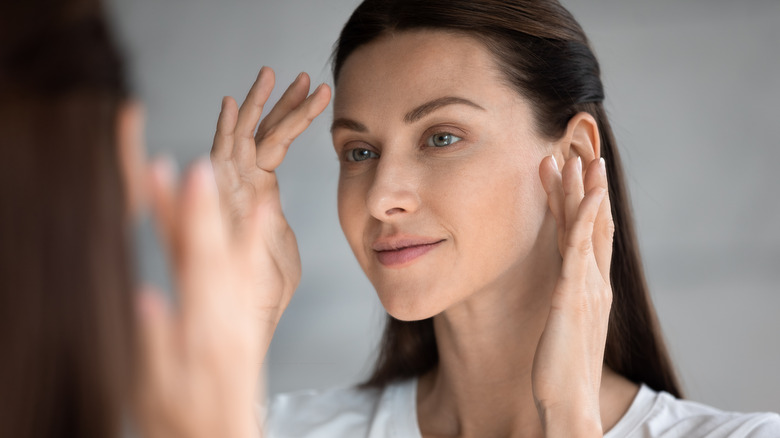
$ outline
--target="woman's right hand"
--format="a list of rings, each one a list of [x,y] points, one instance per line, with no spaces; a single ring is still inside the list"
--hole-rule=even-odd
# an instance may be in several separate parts
[[[327,106],[331,95],[330,88],[324,83],[309,96],[310,79],[304,72],[299,75],[264,119],[260,121],[263,108],[274,86],[275,76],[272,69],[263,66],[240,109],[232,97],[224,97],[211,153],[211,158],[218,187],[223,218],[235,239],[243,239],[254,214],[261,214],[260,222],[264,224],[262,231],[262,246],[255,249],[262,254],[253,268],[253,280],[256,291],[254,306],[259,323],[264,327],[262,353],[260,357],[264,357],[274,330],[300,280],[301,266],[295,235],[283,215],[275,170],[282,162],[291,144]]]

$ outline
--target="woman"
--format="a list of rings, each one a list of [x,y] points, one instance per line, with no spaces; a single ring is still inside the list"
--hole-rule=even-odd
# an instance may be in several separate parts
[[[603,93],[598,66],[582,30],[570,14],[555,1],[364,1],[342,31],[334,56],[335,87],[333,141],[340,160],[339,217],[348,242],[390,316],[377,366],[361,388],[277,397],[270,407],[267,432],[271,436],[626,436],[772,436],[780,434],[780,420],[775,414],[738,416],[674,398],[682,396],[661,339],[643,277],[617,151],[602,104]],[[224,101],[212,155],[224,212],[239,231],[254,205],[264,205],[270,211],[267,243],[275,260],[273,275],[257,270],[271,288],[260,297],[266,346],[296,284],[300,270],[294,238],[281,212],[274,172],[291,142],[326,105],[330,91],[324,86],[308,97],[308,77],[300,76],[254,131],[273,84],[273,72],[264,68],[239,111],[233,100]]]

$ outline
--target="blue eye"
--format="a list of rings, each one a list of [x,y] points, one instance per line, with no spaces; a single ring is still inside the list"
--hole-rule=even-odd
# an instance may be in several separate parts
[[[443,147],[451,145],[463,139],[450,133],[442,132],[441,133],[437,133],[428,138],[427,145],[431,147]]]
[[[362,161],[373,158],[377,158],[380,156],[374,152],[367,149],[361,148],[356,148],[348,151],[346,155],[347,161],[353,162],[357,162]]]

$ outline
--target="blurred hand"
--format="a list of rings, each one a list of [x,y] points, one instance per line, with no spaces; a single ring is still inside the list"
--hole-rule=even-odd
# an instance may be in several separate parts
[[[153,167],[150,191],[159,228],[171,259],[178,291],[178,305],[172,310],[161,294],[150,289],[142,290],[138,297],[140,361],[134,402],[140,428],[144,437],[259,437],[259,429],[254,413],[259,362],[264,354],[259,347],[263,331],[254,311],[257,292],[253,268],[268,257],[256,248],[262,246],[264,218],[269,214],[261,207],[248,216],[244,239],[234,239],[223,225],[211,164],[204,160],[190,171],[179,191],[171,167],[158,163]]]
[[[146,437],[240,437],[259,436],[260,432],[254,414],[258,373],[277,324],[299,282],[301,269],[296,239],[282,212],[275,170],[282,161],[289,146],[327,106],[330,98],[330,87],[322,86],[308,97],[309,77],[302,72],[254,132],[274,83],[274,72],[263,67],[240,110],[233,98],[224,98],[211,154],[212,165],[202,161],[191,171],[182,188],[178,190],[171,170],[158,163],[154,168],[150,191],[161,232],[173,262],[180,300],[178,309],[172,312],[158,294],[151,290],[143,291],[139,298],[141,362],[136,404],[141,429]]]
[[[558,228],[558,246],[563,259],[561,272],[553,292],[550,313],[535,354],[532,376],[533,393],[547,437],[602,436],[599,400],[604,353],[612,295],[610,278],[613,226],[607,187],[606,173],[603,161],[594,159],[588,166],[583,178],[583,164],[579,157],[568,159],[560,173],[552,155],[541,162],[540,175],[544,188],[548,195],[548,203]]]

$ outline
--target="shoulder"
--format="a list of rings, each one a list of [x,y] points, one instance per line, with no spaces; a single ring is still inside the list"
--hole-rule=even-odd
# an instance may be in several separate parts
[[[666,392],[656,392],[646,386],[642,386],[634,401],[623,418],[604,438],[619,438],[623,437],[638,438],[662,437],[667,438],[685,437],[690,438],[773,438],[780,437],[780,416],[775,413],[749,413],[727,412],[693,401],[678,399]]]
[[[351,387],[343,387],[320,391],[302,391],[277,395],[269,403],[265,423],[265,437],[272,438],[340,437],[345,438],[375,436],[395,436],[382,433],[389,425],[395,428],[396,419],[410,406],[405,399],[414,394],[409,382],[401,382],[382,389]]]

